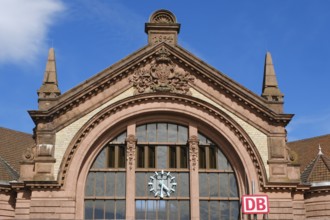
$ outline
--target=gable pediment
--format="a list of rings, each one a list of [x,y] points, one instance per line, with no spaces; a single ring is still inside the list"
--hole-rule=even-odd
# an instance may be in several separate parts
[[[55,126],[67,124],[99,107],[131,87],[134,91],[132,95],[138,95],[144,93],[153,93],[156,95],[162,93],[172,93],[176,95],[192,95],[192,90],[197,91],[223,107],[241,117],[246,117],[246,112],[252,112],[255,116],[271,123],[286,125],[292,117],[292,115],[286,114],[278,114],[267,107],[264,99],[232,80],[221,72],[216,70],[182,48],[176,45],[170,45],[166,43],[162,43],[155,45],[149,45],[141,49],[115,64],[109,67],[88,80],[65,93],[59,96],[55,104],[46,110],[28,111],[35,123],[49,121],[62,117]],[[245,110],[240,111],[238,107]]]

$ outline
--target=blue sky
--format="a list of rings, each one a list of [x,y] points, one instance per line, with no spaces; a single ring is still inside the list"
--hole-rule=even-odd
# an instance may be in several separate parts
[[[285,113],[292,113],[296,115],[287,127],[289,141],[322,135],[330,133],[330,105],[329,101],[330,63],[330,0],[309,1],[303,0],[278,1],[273,0],[237,1],[222,0],[212,1],[161,0],[157,1],[143,0],[102,0],[74,0],[70,1],[50,0],[0,0],[0,90],[1,94],[0,105],[0,126],[25,132],[31,133],[34,125],[26,110],[37,110],[37,91],[41,85],[49,47],[55,47],[59,85],[63,93],[147,44],[147,37],[144,31],[144,24],[155,10],[167,9],[173,12],[181,26],[179,44],[206,62],[257,94],[261,94],[264,58],[267,51],[271,52],[280,88],[285,95]]]

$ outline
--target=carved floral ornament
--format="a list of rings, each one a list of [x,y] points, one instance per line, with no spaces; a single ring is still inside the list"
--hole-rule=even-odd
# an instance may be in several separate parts
[[[127,162],[128,160],[130,171],[134,166],[135,158],[135,154],[136,142],[137,140],[134,135],[128,135],[127,140],[126,138],[127,146]]]
[[[192,167],[193,171],[195,171],[198,166],[198,143],[199,141],[197,136],[195,135],[193,135],[189,140],[189,151],[190,159],[190,163]]]
[[[135,71],[130,79],[129,79],[135,89],[135,94],[147,93],[156,92],[168,92],[182,94],[186,94],[191,95],[189,83],[194,83],[194,77],[188,72],[174,63],[171,59],[170,54],[163,46],[159,51],[156,52],[156,59],[147,64],[143,67],[136,70]]]

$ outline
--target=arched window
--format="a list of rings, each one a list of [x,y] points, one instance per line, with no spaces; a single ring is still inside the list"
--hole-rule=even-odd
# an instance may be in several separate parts
[[[126,162],[125,151],[125,144],[126,132],[124,132],[106,144],[95,160],[88,174],[85,189],[85,219],[125,219],[125,200],[126,194],[125,189],[126,185],[125,166]]]
[[[198,136],[199,140],[199,185],[200,207],[200,216],[206,219],[239,219],[239,199],[237,182],[235,174],[230,164],[225,155],[220,151],[221,147],[216,145],[200,132]]]
[[[188,151],[187,143],[188,137],[188,128],[180,125],[168,123],[151,123],[138,126],[136,127],[137,145],[137,149],[136,188],[136,194],[135,207],[137,219],[189,219],[190,214],[189,197],[190,199],[189,186]],[[164,180],[168,172],[170,172],[170,176],[175,178],[176,185],[175,190],[169,196],[165,195],[162,199],[157,193],[162,194],[160,180],[162,173],[157,174],[154,172],[159,172],[165,169]],[[154,189],[153,192],[149,190]],[[153,184],[153,182],[158,182]]]
[[[164,122],[149,123],[136,126],[135,135],[137,141],[135,147],[135,167],[130,175],[135,175],[135,182],[126,183],[126,141],[127,135],[126,131],[110,141],[104,146],[92,164],[87,177],[85,191],[85,219],[125,219],[126,206],[135,208],[135,219],[190,219],[190,203],[192,196],[199,198],[200,218],[205,219],[239,219],[239,196],[236,176],[227,158],[221,151],[222,146],[217,145],[202,133],[198,133],[199,144],[198,151],[198,173],[194,174],[198,176],[198,180],[190,179],[191,171],[189,161],[189,127],[177,124]],[[135,189],[134,197],[126,202],[126,187]],[[192,184],[200,184],[195,192],[190,190]]]

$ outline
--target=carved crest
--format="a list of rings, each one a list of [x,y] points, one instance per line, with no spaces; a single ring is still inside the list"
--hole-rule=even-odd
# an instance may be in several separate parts
[[[140,69],[136,70],[130,80],[132,82],[135,89],[135,94],[143,93],[156,92],[167,92],[183,94],[190,94],[189,87],[190,89],[189,83],[194,83],[194,77],[190,75],[190,73],[186,71],[182,68],[177,65],[171,60],[170,54],[164,47],[156,52],[156,59],[150,63]]]

